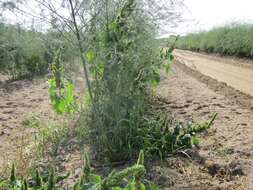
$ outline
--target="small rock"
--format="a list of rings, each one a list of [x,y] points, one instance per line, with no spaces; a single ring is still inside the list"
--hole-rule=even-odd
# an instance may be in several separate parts
[[[214,176],[218,174],[222,167],[222,166],[217,163],[216,163],[213,161],[208,161],[205,163],[207,170],[208,168],[208,173],[212,176]]]
[[[75,170],[74,177],[75,178],[79,178],[80,174],[81,176],[82,168],[78,168]]]

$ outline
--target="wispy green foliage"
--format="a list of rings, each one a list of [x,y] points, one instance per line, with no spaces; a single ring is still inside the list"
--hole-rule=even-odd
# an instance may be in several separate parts
[[[89,29],[89,47],[85,54],[92,80],[91,82],[93,98],[93,103],[90,109],[90,114],[87,118],[88,128],[90,139],[99,159],[105,161],[113,161],[129,159],[135,155],[139,150],[133,143],[134,136],[137,134],[146,111],[150,108],[148,91],[151,87],[159,85],[160,79],[160,69],[164,60],[160,56],[159,45],[155,38],[155,27],[146,14],[139,10],[140,1],[136,0],[125,0],[123,1],[103,1],[105,7],[92,22]]]
[[[176,46],[181,49],[185,49],[195,51],[201,51],[211,53],[218,53],[226,55],[231,55],[249,57],[253,57],[253,26],[249,24],[235,24],[216,28],[212,30],[205,32],[194,33],[181,37],[180,38]]]

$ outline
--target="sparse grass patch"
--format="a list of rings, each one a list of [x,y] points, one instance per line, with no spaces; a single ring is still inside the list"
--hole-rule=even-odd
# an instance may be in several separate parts
[[[58,149],[61,143],[65,140],[69,133],[70,132],[69,125],[68,125],[70,121],[62,119],[63,120],[48,118],[42,118],[34,116],[25,121],[24,123],[25,127],[32,128],[36,129],[37,131],[34,137],[34,141],[33,143],[35,147],[37,156],[42,157],[48,154],[52,156],[56,156],[58,152]]]

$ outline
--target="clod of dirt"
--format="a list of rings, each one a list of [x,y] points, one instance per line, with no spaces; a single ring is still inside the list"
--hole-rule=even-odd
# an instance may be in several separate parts
[[[216,186],[212,189],[215,190],[234,190],[235,188],[235,184],[230,182],[226,182],[228,183],[223,183],[218,185],[214,185]]]
[[[188,156],[189,154],[189,156],[192,160],[196,161],[200,164],[204,163],[205,161],[205,157],[202,156],[204,155],[200,155],[198,149],[196,148],[194,149],[188,149],[184,151]]]
[[[236,160],[232,161],[229,165],[230,170],[231,168],[231,174],[234,176],[239,175],[237,176],[247,175],[249,169],[248,165],[250,164],[246,161],[240,160]]]
[[[239,160],[235,160],[228,164],[221,164],[217,162],[213,161],[208,161],[205,163],[205,167],[207,168],[209,174],[214,177],[214,176],[218,177],[227,181],[232,181],[237,176],[242,176],[247,174],[247,170],[248,163],[244,162],[246,161]]]
[[[183,159],[185,158],[175,157],[170,157],[168,158],[167,158],[166,162],[166,166],[172,169],[177,169],[175,170],[181,171],[181,168],[184,168],[186,166],[187,162],[185,161],[188,161]]]
[[[212,176],[214,176],[218,174],[222,167],[220,164],[216,163],[213,161],[208,161],[205,163],[205,167],[208,169],[208,173]]]
[[[152,181],[154,181],[160,185],[163,186],[169,187],[175,185],[176,182],[179,178],[179,174],[176,170],[168,168],[163,168],[159,166],[156,166],[155,168],[154,166],[148,174],[148,178],[152,179]]]

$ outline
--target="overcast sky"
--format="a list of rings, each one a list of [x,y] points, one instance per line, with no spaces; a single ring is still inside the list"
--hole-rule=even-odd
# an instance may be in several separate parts
[[[183,17],[184,22],[179,24],[177,28],[165,30],[170,31],[175,34],[180,34],[180,35],[192,32],[203,30],[207,30],[212,28],[216,26],[219,26],[235,22],[245,23],[246,22],[253,23],[253,0],[184,0]],[[21,15],[15,16],[7,13],[7,17],[12,18],[12,23],[18,20],[23,20],[26,15],[20,16]],[[27,9],[34,11],[35,7]],[[169,34],[165,34],[166,37]],[[168,0],[162,0],[165,1],[170,1]]]
[[[174,32],[181,34],[202,30],[207,30],[214,27],[235,22],[243,23],[248,22],[253,23],[253,0],[184,0],[184,3],[188,10],[184,11],[184,18],[191,20],[184,23],[180,25]]]

